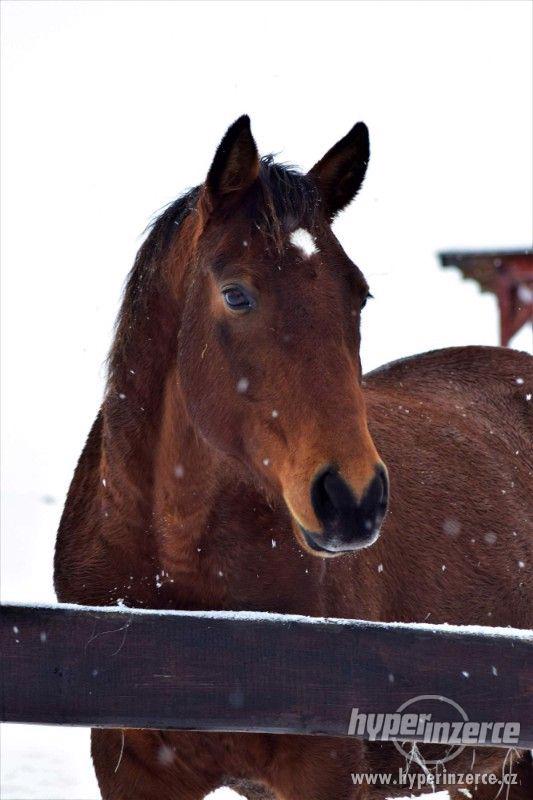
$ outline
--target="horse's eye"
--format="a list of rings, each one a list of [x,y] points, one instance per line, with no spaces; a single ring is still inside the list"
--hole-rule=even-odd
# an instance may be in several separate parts
[[[366,306],[368,299],[373,299],[373,295],[369,292],[368,292],[362,302],[361,307],[362,308],[364,308]]]
[[[224,289],[222,293],[227,306],[234,311],[247,311],[255,307],[255,302],[253,298],[244,288],[237,286],[231,286]]]

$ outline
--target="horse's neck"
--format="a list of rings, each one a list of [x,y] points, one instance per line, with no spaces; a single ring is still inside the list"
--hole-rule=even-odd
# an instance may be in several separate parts
[[[145,532],[150,525],[154,499],[154,467],[160,433],[167,376],[174,359],[179,315],[178,304],[166,293],[152,289],[143,297],[143,305],[134,315],[122,315],[111,357],[110,377],[103,406],[102,456],[100,467],[100,476],[110,498],[110,514],[114,511],[123,518],[130,531],[138,528]]]
[[[190,568],[191,554],[195,553],[207,526],[210,513],[217,497],[222,490],[221,476],[224,472],[219,456],[207,445],[194,429],[186,409],[175,370],[171,370],[166,379],[160,428],[154,462],[153,513],[158,533],[158,545],[163,563],[177,571]]]
[[[293,613],[330,614],[331,593],[318,592],[310,598],[308,585],[321,586],[326,578],[326,563],[304,555],[294,539],[287,511],[278,503],[269,502],[236,466],[216,454],[195,431],[180,393],[178,377],[173,366],[159,388],[161,399],[157,417],[145,418],[143,427],[129,431],[121,428],[122,439],[114,439],[114,468],[126,470],[121,484],[125,499],[115,507],[115,520],[109,519],[109,530],[114,544],[122,544],[125,575],[134,575],[130,594],[119,582],[121,595],[144,607],[195,608],[245,608]],[[346,604],[345,615],[350,614],[345,582],[337,593]],[[356,607],[365,608],[362,599]]]

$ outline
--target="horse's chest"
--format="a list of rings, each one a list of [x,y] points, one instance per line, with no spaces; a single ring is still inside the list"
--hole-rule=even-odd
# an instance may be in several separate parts
[[[175,607],[192,608],[273,611],[283,613],[321,614],[324,610],[319,589],[322,572],[322,562],[304,553],[296,546],[292,531],[273,526],[248,532],[229,527],[219,527],[211,537],[207,533],[191,555],[190,561],[179,570],[170,567],[166,570]]]

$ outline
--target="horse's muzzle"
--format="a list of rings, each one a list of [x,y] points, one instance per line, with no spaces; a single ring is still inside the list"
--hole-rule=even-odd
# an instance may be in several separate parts
[[[329,465],[314,479],[311,489],[311,500],[316,517],[321,522],[323,531],[319,533],[303,530],[303,534],[307,544],[313,550],[331,555],[363,548],[373,544],[379,536],[380,527],[387,509],[389,488],[387,473],[383,466],[379,465],[362,498],[359,502],[351,488],[335,468]]]

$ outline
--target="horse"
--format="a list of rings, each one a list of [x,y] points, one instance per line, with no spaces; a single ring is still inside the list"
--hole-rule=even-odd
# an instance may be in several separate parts
[[[111,349],[105,395],[74,474],[58,532],[54,574],[57,598],[64,602],[160,609],[251,610],[384,621],[530,626],[533,620],[530,516],[533,359],[525,353],[492,347],[454,347],[401,360],[363,376],[359,354],[361,313],[371,291],[362,271],[348,256],[331,229],[332,220],[353,200],[363,182],[370,154],[368,128],[359,122],[305,174],[259,155],[247,115],[234,122],[220,142],[205,181],[168,206],[153,223],[129,275]],[[279,800],[371,800],[391,795],[392,787],[354,785],[351,772],[386,772],[401,765],[392,743],[301,736],[97,729],[92,731],[92,758],[104,800],[199,800],[218,786],[232,784],[247,798],[270,797]],[[476,769],[483,774],[499,773],[507,755],[499,749],[477,750]],[[473,750],[468,747],[456,762],[458,771],[468,772]],[[478,787],[477,800],[494,797],[494,787]],[[511,797],[527,797],[526,783],[512,789]]]

